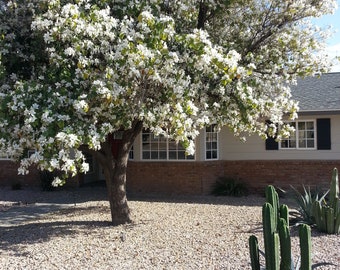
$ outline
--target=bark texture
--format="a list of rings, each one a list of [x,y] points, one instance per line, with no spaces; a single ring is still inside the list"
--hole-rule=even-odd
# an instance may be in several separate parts
[[[131,222],[130,210],[127,199],[126,190],[126,175],[129,153],[135,139],[142,129],[142,122],[136,120],[130,129],[122,131],[123,135],[118,147],[118,151],[114,155],[112,152],[112,141],[108,138],[102,145],[101,152],[95,152],[96,157],[103,169],[108,193],[108,197],[110,205],[112,224],[117,225],[123,224]]]

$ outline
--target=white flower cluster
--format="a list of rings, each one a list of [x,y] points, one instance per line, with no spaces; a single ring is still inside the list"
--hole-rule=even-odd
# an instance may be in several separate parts
[[[204,29],[197,29],[198,4],[196,0],[166,1],[142,1],[138,0],[104,1],[93,6],[94,1],[80,0],[63,5],[58,0],[46,1],[48,9],[43,15],[37,12],[30,30],[43,41],[48,59],[37,65],[29,78],[21,78],[15,74],[0,87],[0,102],[5,105],[1,110],[2,120],[0,125],[1,149],[5,149],[15,158],[21,159],[21,172],[25,173],[31,164],[38,163],[40,167],[50,170],[57,169],[71,175],[89,170],[84,157],[78,148],[83,145],[97,151],[110,133],[117,130],[130,129],[135,121],[142,121],[145,128],[183,142],[189,155],[194,153],[194,141],[202,127],[214,123],[219,126],[228,125],[235,134],[256,133],[262,136],[276,132],[276,124],[282,124],[284,116],[296,117],[297,104],[291,100],[289,84],[294,82],[298,75],[310,75],[325,70],[327,63],[313,52],[322,48],[319,38],[324,38],[307,22],[286,18],[317,16],[332,11],[335,1],[331,0],[315,2],[310,0],[288,1],[270,1],[271,9],[267,0],[254,1],[246,8],[236,1],[227,5],[219,1],[206,1],[207,7],[217,17],[206,22]],[[3,57],[15,57],[9,54],[15,36],[6,33],[5,41],[0,43],[0,53]],[[22,159],[25,149],[36,149],[36,154]],[[27,59],[39,59],[40,55],[26,56],[23,49],[20,53]],[[281,135],[287,135],[288,127],[280,129]],[[267,126],[264,120],[269,120],[274,124]],[[55,185],[64,183],[62,179],[55,181]],[[228,8],[228,21],[224,17]]]

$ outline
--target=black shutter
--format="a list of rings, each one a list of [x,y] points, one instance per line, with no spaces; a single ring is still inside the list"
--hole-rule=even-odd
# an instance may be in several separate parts
[[[275,139],[276,135],[273,139],[273,137],[268,137],[265,142],[266,151],[267,150],[278,150],[279,148],[278,142],[275,140],[276,138]],[[266,123],[268,126],[271,122],[272,121],[266,120]]]
[[[322,119],[317,119],[317,149],[320,150],[330,150],[331,148],[331,126],[330,119],[328,118],[324,118]]]
[[[266,146],[266,150],[278,150],[278,143],[279,142],[275,141],[275,138],[269,137],[266,140],[265,144]]]

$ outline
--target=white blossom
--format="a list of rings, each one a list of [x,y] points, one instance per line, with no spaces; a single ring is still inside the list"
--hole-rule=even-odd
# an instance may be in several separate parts
[[[46,51],[38,53],[27,44],[23,47],[15,41],[21,38],[15,30],[4,34],[0,42],[0,99],[4,105],[1,111],[0,129],[3,135],[0,148],[17,159],[22,159],[19,172],[24,174],[32,164],[37,163],[41,169],[60,169],[66,174],[75,175],[78,171],[86,172],[89,168],[79,148],[85,145],[92,150],[99,151],[108,134],[117,130],[132,128],[134,121],[142,121],[144,127],[154,132],[182,142],[188,154],[194,154],[195,139],[202,128],[213,123],[219,126],[228,126],[235,134],[256,133],[263,137],[267,136],[269,127],[264,123],[265,118],[272,121],[274,125],[282,123],[285,115],[293,119],[297,116],[298,104],[292,100],[289,85],[295,83],[298,75],[307,76],[326,71],[329,66],[322,52],[328,32],[316,28],[308,21],[299,18],[317,17],[333,11],[337,2],[333,0],[319,1],[318,6],[308,0],[284,1],[251,1],[246,7],[236,0],[226,4],[222,1],[206,1],[209,12],[215,16],[201,28],[197,29],[198,4],[194,0],[171,1],[171,8],[166,12],[161,8],[158,1],[111,1],[110,5],[84,0],[63,4],[57,0],[47,2],[47,8],[42,15],[37,6],[31,4],[15,7],[20,9],[30,8],[34,17],[30,27],[10,17],[5,17],[3,29],[15,22],[15,29],[26,28],[26,32],[38,37]],[[32,66],[31,74],[25,77],[21,72],[7,74],[2,65],[13,61],[8,57],[14,57],[28,69]],[[29,146],[38,151],[30,158],[22,158],[24,150]],[[279,130],[279,136],[288,135],[289,127]],[[54,185],[64,184],[64,179],[55,179]],[[228,13],[228,20],[219,15]],[[2,80],[1,73],[7,75]],[[224,12],[213,12],[218,9]]]

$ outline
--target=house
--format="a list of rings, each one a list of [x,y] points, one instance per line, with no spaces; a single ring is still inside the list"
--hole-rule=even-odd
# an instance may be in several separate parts
[[[269,184],[284,188],[294,185],[328,186],[330,181],[331,173],[334,166],[340,168],[340,73],[328,73],[318,77],[313,77],[299,80],[297,85],[292,88],[293,98],[299,101],[299,118],[291,124],[295,126],[296,132],[289,138],[279,143],[272,139],[264,141],[257,136],[249,136],[246,142],[242,142],[237,138],[225,127],[217,134],[211,126],[201,132],[196,142],[196,151],[195,156],[185,156],[183,148],[172,141],[145,131],[137,137],[130,155],[127,176],[127,188],[128,192],[162,193],[209,194],[218,177],[224,176],[242,181],[252,190],[261,190]],[[98,164],[89,155],[90,172],[82,177],[82,184],[104,178]],[[4,175],[3,171],[0,175],[0,182],[3,182]],[[8,160],[0,162],[8,166]]]

